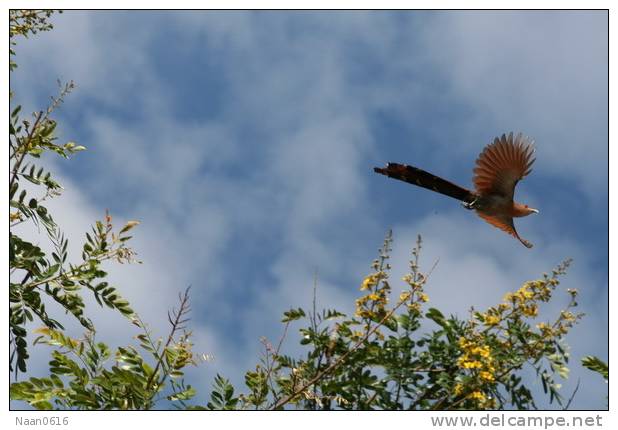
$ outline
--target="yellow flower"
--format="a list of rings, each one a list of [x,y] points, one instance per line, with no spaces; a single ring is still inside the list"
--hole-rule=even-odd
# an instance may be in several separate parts
[[[493,315],[487,315],[485,318],[485,325],[490,326],[494,326],[499,324],[501,320],[499,316]]]
[[[479,401],[480,402],[484,402],[486,399],[486,397],[484,393],[478,390],[473,392],[470,395],[471,398]]]
[[[481,362],[476,360],[469,360],[469,358],[465,356],[463,356],[458,359],[458,364],[461,368],[468,369],[482,368],[483,366]]]
[[[529,290],[527,285],[523,285],[516,293],[524,299],[531,299],[534,295],[534,293],[533,292]]]
[[[486,358],[490,357],[490,350],[488,346],[477,346],[473,348],[470,351],[471,354],[475,354],[481,356],[482,358]]]
[[[563,310],[562,312],[561,310],[561,316],[564,320],[569,321],[575,321],[575,316],[572,312]]]
[[[409,311],[416,312],[420,312],[420,305],[417,303],[412,303],[407,306]]]
[[[510,309],[510,305],[509,305],[505,303],[502,303],[498,305],[498,310],[499,312],[503,312],[509,309]]]
[[[489,347],[488,346],[484,346],[480,352],[479,354],[484,358],[487,359],[491,359],[491,352]]]
[[[376,278],[377,278],[376,274],[371,274],[366,277],[363,281],[360,290],[362,291],[370,288],[375,285],[376,285]]]
[[[474,369],[478,369],[482,368],[482,363],[479,361],[471,361],[464,363],[464,365],[465,368]]]
[[[509,292],[510,293],[505,294],[504,298],[503,296],[503,301],[506,302],[515,302],[515,298],[514,294]]]
[[[404,302],[408,300],[410,298],[411,294],[410,292],[406,291],[404,293],[403,291],[399,297],[400,302]]]
[[[427,294],[423,293],[419,293],[418,297],[419,301],[424,302],[428,302],[429,300],[429,298]]]
[[[454,387],[454,393],[456,396],[460,395],[463,391],[463,385],[461,383],[457,383]]]
[[[536,317],[538,313],[538,307],[536,304],[532,304],[528,306],[524,306],[522,309],[522,313],[526,316],[531,317]]]
[[[480,378],[485,381],[489,382],[493,382],[495,379],[494,375],[491,373],[487,371],[480,371],[479,374]]]

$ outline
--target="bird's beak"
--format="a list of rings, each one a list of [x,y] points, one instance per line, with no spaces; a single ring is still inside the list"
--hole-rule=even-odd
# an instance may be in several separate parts
[[[533,212],[537,214],[539,213],[539,210],[531,208],[530,207],[531,212]]]

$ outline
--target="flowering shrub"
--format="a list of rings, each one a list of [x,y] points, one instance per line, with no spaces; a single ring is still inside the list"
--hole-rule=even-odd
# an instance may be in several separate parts
[[[566,261],[548,276],[526,283],[515,292],[506,295],[503,302],[482,312],[472,311],[470,319],[446,318],[435,308],[424,309],[430,298],[425,291],[431,271],[426,275],[419,270],[420,236],[412,253],[409,273],[403,277],[403,289],[393,302],[388,262],[392,236],[389,231],[377,260],[372,263],[373,271],[362,280],[354,316],[348,316],[335,310],[305,312],[302,308],[289,310],[284,316],[285,332],[276,349],[264,339],[265,351],[261,364],[245,376],[250,393],[235,396],[233,387],[220,376],[213,393],[219,403],[209,403],[209,408],[244,408],[271,409],[293,408],[306,409],[474,409],[534,408],[534,399],[521,374],[526,366],[534,367],[551,402],[563,403],[555,377],[568,377],[568,351],[563,338],[582,315],[572,312],[577,294],[576,290],[568,290],[570,301],[553,322],[531,323],[538,315],[539,307],[550,300],[571,261]],[[293,358],[280,352],[291,322],[308,319],[309,325],[300,329],[301,343],[309,349],[304,358]],[[430,333],[419,333],[421,326],[426,327],[429,319],[439,327]],[[228,402],[220,402],[226,392]]]

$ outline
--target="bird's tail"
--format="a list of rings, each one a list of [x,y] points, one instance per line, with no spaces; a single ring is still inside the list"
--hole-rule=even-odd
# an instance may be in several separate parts
[[[374,171],[389,177],[413,184],[451,197],[470,204],[475,199],[476,195],[469,190],[448,181],[423,170],[412,166],[394,163],[388,163],[385,168],[374,168]]]

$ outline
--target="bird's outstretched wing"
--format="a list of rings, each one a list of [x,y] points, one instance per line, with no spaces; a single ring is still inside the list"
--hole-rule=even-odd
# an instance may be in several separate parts
[[[510,234],[519,240],[522,244],[528,248],[532,248],[533,244],[519,236],[515,228],[512,217],[504,215],[503,216],[497,215],[490,215],[480,212],[476,212],[479,216],[492,225]]]
[[[415,185],[446,195],[465,202],[471,202],[476,197],[471,191],[423,170],[409,165],[393,163],[388,163],[385,168],[374,168],[375,172]]]
[[[512,199],[516,183],[531,172],[531,166],[535,160],[532,156],[534,152],[533,142],[519,133],[514,139],[512,131],[507,137],[504,133],[500,138],[495,138],[493,143],[486,146],[476,161],[473,180],[476,191],[481,195],[496,194]]]

